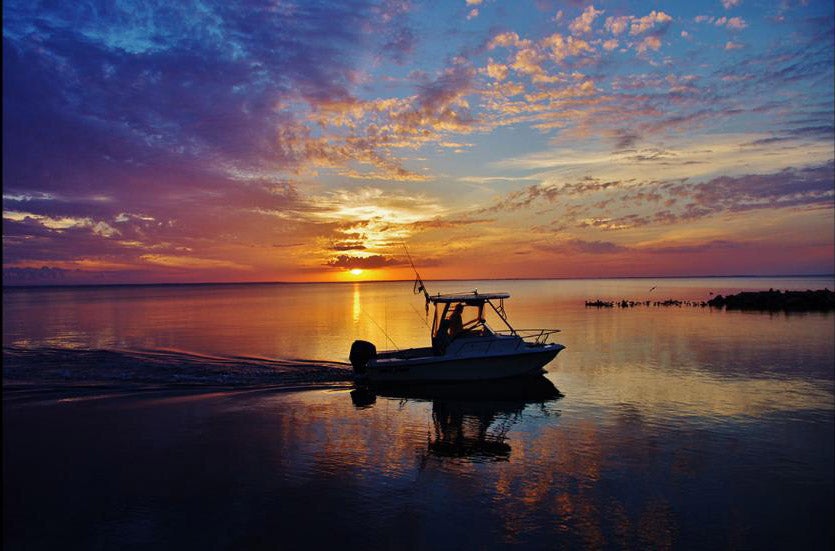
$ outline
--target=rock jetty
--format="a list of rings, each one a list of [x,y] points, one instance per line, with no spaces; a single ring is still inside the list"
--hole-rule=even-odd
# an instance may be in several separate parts
[[[729,296],[718,295],[707,301],[693,301],[672,299],[651,301],[647,300],[643,301],[624,300],[612,301],[598,299],[585,301],[585,307],[590,308],[604,309],[613,308],[658,307],[707,307],[719,309],[760,311],[769,312],[783,311],[788,312],[827,312],[835,310],[835,293],[827,289],[812,291],[781,291],[770,289],[769,291],[751,292],[742,292]]]
[[[835,293],[827,289],[814,291],[810,290],[804,291],[787,291],[783,292],[770,289],[769,291],[753,292],[743,292],[725,297],[720,294],[708,301],[709,306],[715,308],[724,308],[728,310],[778,311],[797,312],[822,311],[822,312],[835,310]]]
[[[609,301],[603,301],[598,299],[594,301],[586,300],[584,305],[588,308],[633,308],[642,306],[649,307],[680,307],[684,306],[691,307],[704,307],[708,306],[708,302],[698,301],[689,301],[670,299],[660,301],[635,301],[631,300]]]

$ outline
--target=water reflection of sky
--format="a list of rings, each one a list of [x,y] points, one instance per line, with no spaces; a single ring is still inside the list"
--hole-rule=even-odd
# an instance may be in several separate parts
[[[728,312],[692,307],[674,308],[585,309],[582,298],[642,298],[635,293],[698,292],[704,297],[727,288],[803,288],[826,285],[827,279],[708,278],[704,279],[474,282],[446,282],[434,286],[452,291],[474,288],[511,290],[512,296],[505,306],[516,327],[561,327],[555,339],[568,347],[547,368],[554,383],[576,403],[607,407],[617,404],[632,404],[649,415],[722,417],[804,409],[833,409],[833,329],[831,313],[794,315]],[[302,358],[345,360],[351,340],[361,338],[377,342],[379,349],[391,344],[386,334],[401,347],[428,344],[422,296],[414,295],[408,282],[315,285],[255,285],[4,290],[4,345],[120,349],[173,349],[227,357]]]
[[[400,347],[425,346],[429,339],[423,297],[413,294],[410,282],[334,284],[112,287],[57,289],[3,289],[4,345],[68,345],[78,347],[124,348],[166,348],[206,354],[344,360],[354,337],[386,345],[387,335]],[[699,308],[640,308],[633,311],[585,309],[582,301],[593,298],[646,300],[671,298],[704,300],[724,290],[759,289],[770,287],[798,289],[832,287],[831,278],[756,278],[752,279],[712,278],[704,279],[451,282],[429,283],[430,291],[502,290],[513,293],[506,305],[512,323],[518,327],[555,327],[564,330],[559,337],[573,352],[644,347],[647,359],[662,361],[669,345],[698,338],[726,340],[728,336],[759,334],[761,344],[774,346],[788,340],[790,354],[804,349],[791,343],[810,344],[813,351],[832,338],[832,317],[728,314]],[[664,347],[646,348],[655,342]],[[674,334],[677,339],[659,339]]]
[[[538,547],[768,547],[831,548],[833,504],[833,316],[718,312],[700,308],[585,309],[582,298],[619,298],[620,292],[651,288],[644,282],[544,282],[477,283],[478,288],[511,291],[507,312],[518,327],[560,327],[557,340],[568,346],[548,367],[547,379],[565,396],[554,400],[502,400],[474,405],[458,398],[380,396],[359,408],[346,390],[285,393],[254,391],[183,397],[104,399],[30,408],[4,404],[4,466],[22,473],[4,493],[40,507],[16,512],[20,526],[36,526],[45,516],[69,534],[79,530],[76,519],[97,519],[102,530],[137,523],[179,542],[215,544],[185,527],[222,519],[230,545],[248,541],[241,534],[260,534],[264,541],[296,541],[308,546],[340,544],[359,537],[371,547],[403,546],[486,547],[507,543]],[[427,344],[422,297],[411,295],[410,283],[4,291],[4,345],[181,350],[222,356],[345,359],[355,337],[385,343],[382,327],[401,346]],[[74,518],[61,520],[59,496],[89,496]],[[681,280],[675,285],[708,293],[743,282]],[[91,488],[86,481],[103,478],[109,483]],[[757,283],[784,289],[784,280]],[[50,454],[41,453],[40,442],[50,442]],[[64,477],[65,464],[76,470]]]
[[[376,396],[372,403],[357,407],[348,390],[292,392],[256,391],[114,397],[49,404],[41,397],[33,408],[15,401],[4,406],[4,467],[15,474],[3,490],[9,501],[10,540],[31,528],[43,544],[57,544],[59,535],[115,546],[131,541],[250,546],[260,542],[319,547],[362,541],[363,548],[417,547],[492,547],[510,544],[537,547],[701,548],[794,546],[825,549],[831,541],[833,435],[832,410],[763,411],[754,416],[717,415],[714,407],[698,409],[699,415],[673,415],[633,389],[632,400],[596,404],[579,391],[582,381],[568,378],[564,387],[575,387],[562,398],[545,400],[501,399],[475,401],[453,397]],[[69,495],[87,497],[70,515],[64,507]],[[47,516],[51,530],[33,530]],[[45,454],[36,442],[50,442]]]
[[[398,510],[421,519],[415,530],[447,529],[452,542],[541,544],[544,540],[562,545],[637,547],[668,547],[683,540],[694,546],[769,546],[772,538],[807,538],[813,543],[827,531],[824,521],[831,509],[832,416],[799,409],[787,417],[783,412],[758,412],[756,418],[737,418],[721,407],[697,408],[693,417],[687,413],[662,417],[651,403],[573,404],[569,396],[551,403],[544,411],[535,404],[527,404],[514,415],[497,407],[484,440],[504,444],[491,449],[500,461],[485,461],[483,448],[469,457],[437,452],[438,434],[432,420],[442,411],[465,407],[461,404],[379,397],[371,407],[344,412],[348,400],[339,401],[339,392],[322,405],[322,396],[298,396],[308,407],[317,403],[323,412],[300,423],[316,425],[312,431],[294,427],[288,441],[307,440],[305,450],[298,450],[302,464],[283,464],[301,478],[325,471],[337,477],[349,474],[363,499],[384,504],[377,514],[392,515],[386,520],[399,523]],[[802,533],[800,526],[815,520],[822,522],[811,532]],[[467,525],[473,527],[478,517],[479,534],[465,535]],[[478,414],[460,416],[463,422],[472,422]]]
[[[766,379],[720,378],[709,373],[669,373],[640,366],[628,366],[621,370],[611,370],[583,377],[575,373],[559,373],[552,376],[560,381],[567,392],[586,405],[604,408],[630,406],[638,408],[646,415],[663,420],[689,416],[717,419],[743,416],[756,417],[771,413],[810,409],[833,411],[833,396],[831,387],[827,390],[816,384],[807,381],[786,379]]]

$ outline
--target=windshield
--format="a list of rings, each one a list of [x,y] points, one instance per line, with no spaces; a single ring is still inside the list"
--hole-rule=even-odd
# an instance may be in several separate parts
[[[434,339],[441,333],[445,332],[451,336],[462,331],[467,331],[483,324],[484,320],[484,303],[472,304],[467,304],[463,302],[456,303],[440,303],[436,304],[435,317],[433,324],[432,335]]]

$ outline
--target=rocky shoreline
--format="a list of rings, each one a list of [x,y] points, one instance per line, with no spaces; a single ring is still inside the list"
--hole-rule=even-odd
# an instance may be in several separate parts
[[[661,301],[635,301],[631,300],[609,301],[598,300],[592,301],[589,300],[585,301],[585,306],[591,308],[631,308],[643,306],[646,307],[680,307],[684,306],[693,307],[706,307],[709,303],[702,301],[694,301],[669,299]]]
[[[802,291],[782,291],[771,289],[769,291],[749,292],[742,292],[729,296],[718,295],[707,301],[693,301],[669,299],[661,301],[643,301],[621,300],[617,301],[589,300],[585,301],[585,307],[590,308],[604,309],[613,308],[656,307],[708,307],[717,309],[758,311],[773,312],[777,311],[794,312],[827,312],[835,310],[835,293],[827,289],[814,291],[810,290]]]
[[[810,290],[802,291],[782,291],[770,289],[769,291],[753,292],[743,292],[725,297],[720,294],[708,301],[709,306],[715,308],[724,308],[728,310],[781,311],[797,312],[818,311],[824,312],[835,310],[835,293],[827,289],[814,291]]]

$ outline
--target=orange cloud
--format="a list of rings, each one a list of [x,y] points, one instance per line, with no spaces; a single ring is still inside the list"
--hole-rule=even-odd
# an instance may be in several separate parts
[[[602,10],[596,10],[593,5],[589,5],[582,13],[582,14],[572,21],[569,26],[571,32],[576,35],[590,33],[592,29],[592,25],[597,16],[605,12]]]
[[[656,29],[656,27],[664,27],[672,21],[672,17],[665,13],[660,11],[652,11],[649,15],[638,18],[632,18],[630,22],[630,35],[637,35],[642,34],[651,29]]]

